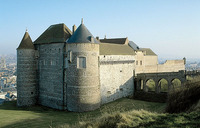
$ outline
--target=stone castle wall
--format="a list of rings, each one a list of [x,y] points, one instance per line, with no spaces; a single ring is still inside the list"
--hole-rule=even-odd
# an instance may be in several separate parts
[[[165,72],[178,72],[180,70],[185,70],[185,67],[184,60],[168,60],[163,64],[158,64],[157,58],[158,60],[157,56],[145,56],[141,54],[138,52],[136,56],[136,60],[135,67],[136,65],[135,72],[136,74],[141,73],[148,73]]]
[[[36,103],[37,95],[37,90],[36,85],[37,87],[36,70],[35,52],[35,50],[33,49],[18,49],[17,52],[17,91],[17,98],[18,96],[17,105],[20,106],[28,106],[33,105]]]
[[[38,76],[39,82],[39,104],[50,107],[58,109],[64,109],[64,103],[63,83],[63,57],[64,43],[53,43],[55,44],[36,45],[38,52],[39,50],[38,67]]]
[[[104,104],[126,96],[133,95],[134,89],[134,56],[128,55],[101,55],[100,57],[99,55],[100,67],[100,74],[101,94],[101,104]]]
[[[99,54],[99,44],[89,43],[72,43],[70,44],[66,44],[66,46],[67,58],[65,58],[66,62],[65,68],[65,82],[67,86],[67,109],[70,111],[74,111],[78,112],[89,111],[94,110],[100,107],[100,94],[99,73],[99,62],[98,58]],[[85,63],[83,62],[80,60],[85,60]],[[71,51],[71,55],[70,57],[70,53]],[[80,66],[82,65],[83,67]]]
[[[164,72],[177,72],[181,70],[185,70],[185,67],[184,60],[167,60],[164,64],[152,65],[146,65],[143,70],[144,71],[139,73],[149,73]]]
[[[135,56],[135,67],[136,65],[135,69],[136,67],[135,71],[136,75],[137,73],[152,72],[156,72],[157,70],[158,61],[158,57],[155,55],[143,55],[145,54],[141,51],[137,51],[136,55]],[[148,68],[149,67],[151,68]]]
[[[185,70],[185,67],[184,60],[168,60],[163,64],[159,64],[158,67],[158,72],[178,72],[180,70]]]

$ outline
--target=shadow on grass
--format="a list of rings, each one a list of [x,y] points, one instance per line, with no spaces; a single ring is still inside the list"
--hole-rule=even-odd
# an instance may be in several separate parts
[[[16,128],[39,127],[46,127],[62,125],[69,124],[74,124],[79,121],[78,120],[79,113],[64,111],[53,109],[46,107],[37,105],[29,107],[17,107],[16,105],[16,101],[12,101],[10,102],[6,102],[2,105],[0,105],[0,109],[1,117],[0,123],[2,128],[12,128],[12,127]]]
[[[157,103],[141,101],[125,98],[123,98],[107,104],[101,106],[101,108],[94,111],[81,113],[71,112],[58,110],[38,105],[29,107],[17,107],[16,105],[16,101],[8,102],[6,102],[2,105],[0,105],[1,118],[0,123],[2,128],[11,128],[13,127],[18,128],[37,127],[39,128],[44,127],[60,127],[64,126],[73,125],[79,122],[80,121],[91,120],[103,115],[103,114],[108,113],[123,112],[127,111],[144,109],[145,110],[155,112],[161,112],[165,109],[165,104],[161,103]]]

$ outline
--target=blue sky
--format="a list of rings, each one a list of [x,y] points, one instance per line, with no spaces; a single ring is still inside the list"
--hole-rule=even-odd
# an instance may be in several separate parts
[[[26,27],[33,41],[37,39],[51,24],[64,23],[71,29],[74,24],[79,25],[81,21],[81,18],[84,18],[84,23],[93,35],[102,38],[106,35],[107,38],[127,37],[141,47],[150,48],[160,57],[167,58],[178,58],[182,59],[183,57],[190,58],[200,58],[200,0],[78,0],[5,0],[0,0],[0,54],[16,53],[16,50],[23,36],[26,29]]]

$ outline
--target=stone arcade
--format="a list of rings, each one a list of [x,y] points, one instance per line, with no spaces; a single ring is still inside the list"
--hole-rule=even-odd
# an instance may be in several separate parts
[[[158,64],[157,56],[150,48],[140,48],[133,42],[128,40],[128,38],[103,39],[95,38],[93,36],[88,30],[82,22],[78,28],[74,24],[72,32],[65,24],[60,24],[52,25],[32,43],[32,41],[27,31],[26,32],[17,50],[17,92],[18,98],[17,102],[18,106],[28,106],[38,104],[61,110],[66,110],[78,112],[90,111],[98,108],[103,104],[134,94],[134,78],[137,74],[142,73],[173,72],[179,72],[179,70],[185,70],[184,60],[180,60],[172,61],[169,65],[169,61],[164,64]]]

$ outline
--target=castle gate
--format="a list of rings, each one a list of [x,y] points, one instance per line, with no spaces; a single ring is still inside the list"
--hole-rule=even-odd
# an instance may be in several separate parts
[[[178,72],[170,72],[154,73],[143,73],[137,74],[135,81],[136,86],[135,89],[139,91],[151,92],[155,91],[157,93],[163,92],[167,92],[175,88],[175,85],[173,84],[174,80],[179,81],[180,83],[180,85],[186,81],[186,75],[184,70],[182,70]],[[165,81],[165,85],[161,84],[161,81]],[[149,79],[151,83],[151,85],[148,85]]]

